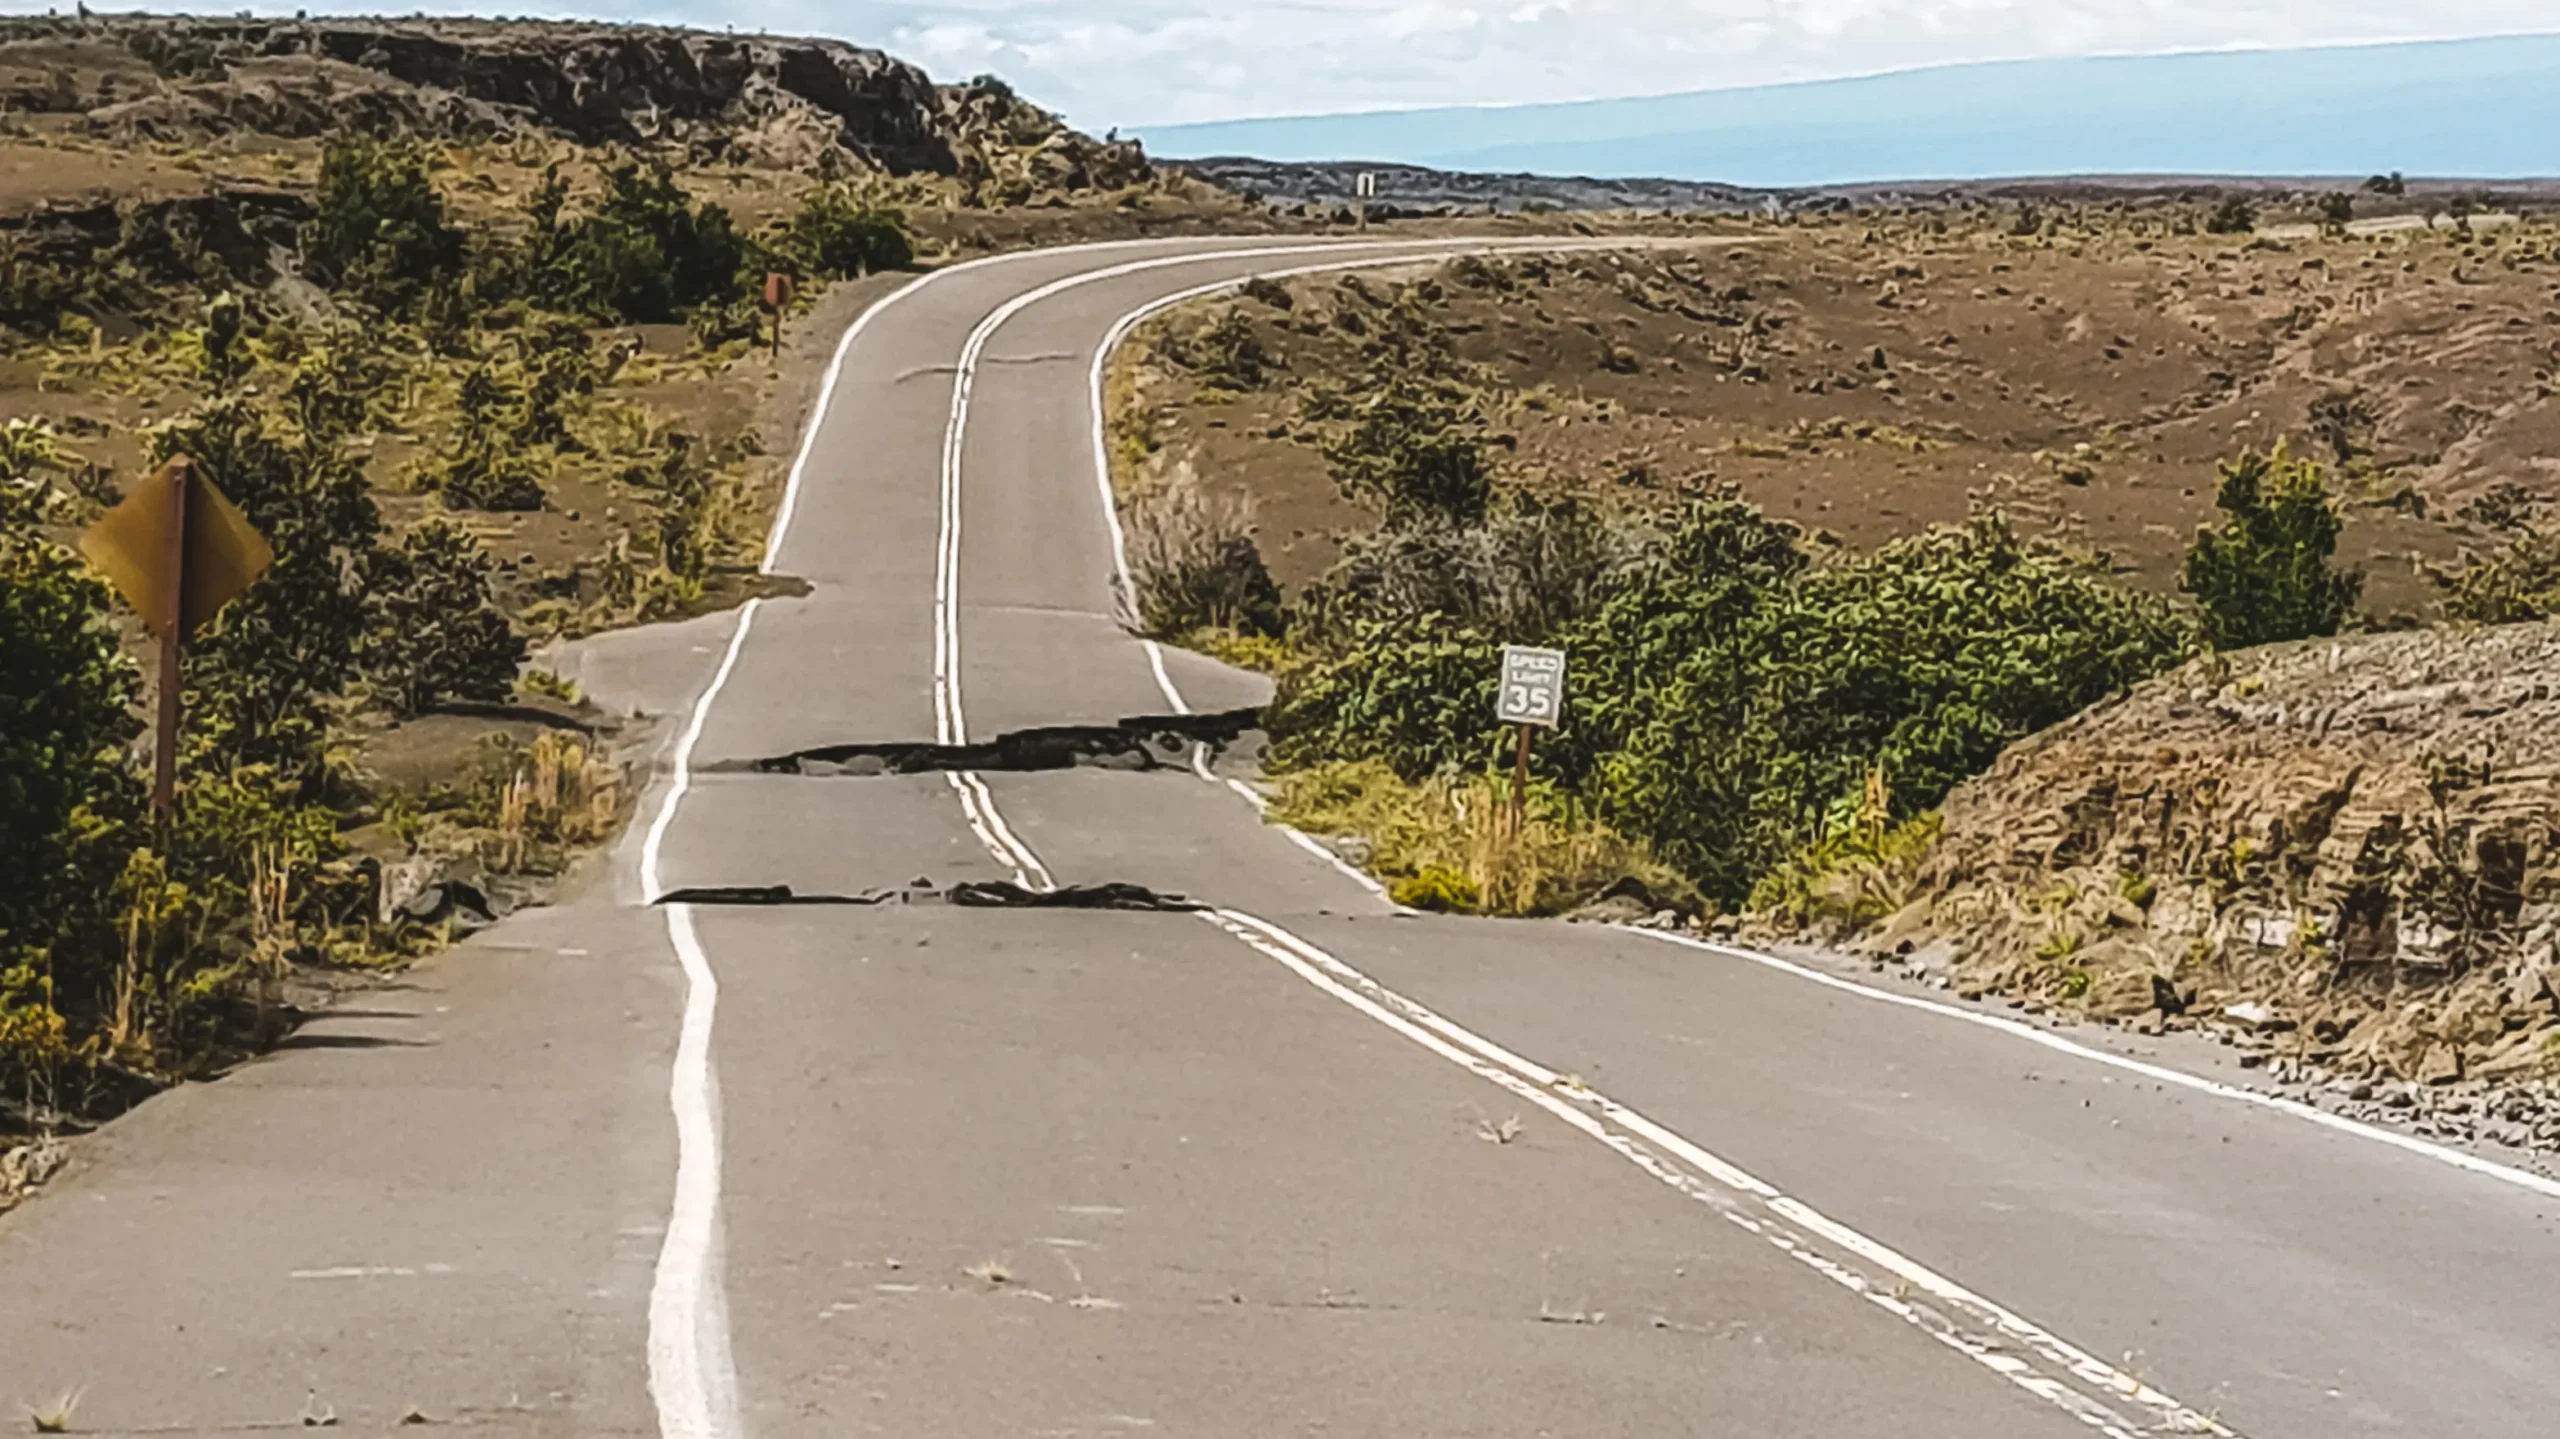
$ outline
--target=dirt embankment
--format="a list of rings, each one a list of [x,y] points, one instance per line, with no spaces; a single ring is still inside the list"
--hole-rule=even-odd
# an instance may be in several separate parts
[[[1863,548],[1997,504],[2025,527],[2093,550],[2130,584],[2172,589],[2196,524],[2212,519],[2217,464],[2284,438],[2327,462],[2350,515],[2340,557],[2369,572],[2368,609],[2426,614],[2435,596],[2425,570],[2501,544],[2560,498],[2560,401],[2553,398],[2560,230],[2546,221],[2466,233],[2444,228],[2334,238],[2180,234],[2171,222],[2076,210],[2019,235],[2016,220],[1970,229],[1958,218],[1897,214],[1767,227],[1750,243],[1696,251],[1463,262],[1398,278],[1320,277],[1171,315],[1123,356],[1123,434],[1262,509],[1264,553],[1286,586],[1330,564],[1333,534],[1373,522],[1339,496],[1316,447],[1307,398],[1329,377],[1358,372],[1390,337],[1446,347],[1467,366],[1511,480],[1653,508],[1728,482],[1765,509]],[[1165,347],[1232,309],[1269,359],[1254,385],[1176,364]]]

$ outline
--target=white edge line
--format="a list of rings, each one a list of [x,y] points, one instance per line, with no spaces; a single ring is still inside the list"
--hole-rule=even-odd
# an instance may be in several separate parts
[[[1660,942],[1748,961],[1846,993],[1991,1029],[2054,1051],[2211,1096],[2273,1110],[2331,1130],[2378,1143],[2552,1198],[2560,1198],[2560,1182],[2473,1154],[2334,1113],[2285,1096],[2267,1094],[2085,1045],[2016,1020],[1866,985],[1767,953],[1629,925],[1612,925],[1625,932]]]
[[[691,905],[665,905],[669,937],[687,981],[676,1056],[670,1070],[669,1103],[677,1127],[678,1165],[669,1218],[653,1276],[649,1307],[648,1378],[663,1439],[717,1439],[738,1433],[735,1375],[716,1264],[722,1165],[710,1047],[718,996],[718,981],[696,933]],[[672,779],[644,842],[640,866],[643,891],[653,904],[663,892],[660,863],[664,839],[691,781],[691,757],[712,706],[733,672],[761,601],[752,599],[743,608],[721,662],[696,703],[675,750]]]
[[[1597,1121],[1538,1085],[1559,1086],[1563,1081],[1546,1070],[1415,1005],[1277,926],[1237,911],[1212,910],[1201,916],[1284,963],[1314,984],[1427,1048],[1523,1096],[1686,1192],[1688,1186]],[[2229,1435],[2231,1430],[1997,1305],[1806,1206],[1631,1109],[1577,1084],[1569,1091],[1731,1188],[1940,1297],[1990,1319],[1997,1328],[2110,1392],[2143,1402],[2186,1431]],[[1890,1310],[2029,1392],[2058,1405],[2115,1439],[2139,1439],[2107,1413],[1998,1348],[1949,1333],[1891,1297],[1876,1295],[1863,1278],[1808,1253],[1790,1239],[1767,1235],[1783,1250]],[[956,480],[958,439],[965,425],[972,362],[999,325],[1033,302],[1077,285],[1193,259],[1188,256],[1087,272],[1023,294],[996,310],[972,337],[955,380],[947,472]],[[1127,583],[1125,553],[1101,437],[1100,378],[1112,345],[1137,318],[1196,296],[1240,286],[1248,276],[1158,300],[1116,324],[1095,358],[1096,475],[1114,536],[1116,578]],[[1407,1008],[1472,1056],[1320,971],[1308,957]],[[1290,836],[1374,890],[1377,885],[1301,833],[1283,826]],[[1161,651],[1148,643],[1157,683],[1177,708],[1188,709],[1162,666]],[[1305,267],[1290,274],[1408,262],[1399,257]],[[980,787],[978,797],[1000,831],[993,798]],[[1003,835],[1015,852],[1037,861],[1007,830]],[[1255,252],[1227,252],[1199,259],[1251,258]],[[1261,797],[1234,786],[1261,808]]]
[[[1864,1258],[2071,1372],[2085,1383],[2151,1409],[2178,1432],[2238,1437],[2217,1420],[2082,1350],[2068,1341],[1778,1190],[1645,1116],[1578,1083],[1573,1083],[1439,1016],[1275,924],[1238,910],[1203,911],[1201,917],[1293,970],[1309,983],[1408,1039],[1553,1114],[1674,1188],[1714,1207],[1726,1217],[2040,1398],[2058,1404],[2109,1436],[2138,1437],[2069,1389],[2029,1370],[2003,1344],[1967,1338],[1869,1284],[1863,1277],[1804,1249],[1800,1243],[1734,1213],[1728,1197],[1701,1191],[1658,1157],[1609,1129],[1577,1100],[1712,1179],[1733,1195]]]
[[[1445,247],[1420,253],[1378,256],[1286,268],[1205,283],[1150,300],[1115,319],[1097,348],[1088,376],[1092,464],[1100,505],[1110,533],[1113,562],[1111,582],[1116,600],[1134,627],[1136,604],[1108,451],[1106,383],[1110,358],[1132,329],[1157,313],[1209,295],[1238,289],[1256,279],[1279,279],[1362,268],[1380,268],[1466,254],[1523,250],[1535,254],[1630,248],[1640,243],[1631,238],[1562,243],[1514,240],[1412,242]],[[1387,887],[1302,830],[1277,822],[1270,824],[1288,840],[1378,898],[1391,901]],[[1159,641],[1141,637],[1157,687],[1178,714],[1192,712],[1169,673]],[[1268,799],[1240,781],[1229,779],[1225,785],[1266,816]],[[1297,253],[1290,250],[1219,252],[1214,258],[1248,258],[1267,253]],[[1095,272],[1089,278],[1104,278],[1107,272]],[[1041,297],[1034,291],[1025,301]]]

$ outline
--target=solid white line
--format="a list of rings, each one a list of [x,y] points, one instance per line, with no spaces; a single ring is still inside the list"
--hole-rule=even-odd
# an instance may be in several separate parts
[[[1480,249],[1516,247],[1521,241],[1470,245],[1437,239],[1375,243],[1329,241],[1194,252],[1134,260],[1066,276],[1011,297],[987,314],[966,337],[955,369],[941,459],[933,621],[934,635],[933,694],[938,742],[967,744],[968,727],[964,703],[960,590],[964,453],[974,381],[987,344],[1004,324],[1027,307],[1076,287],[1161,268],[1353,248],[1364,252],[1361,258],[1280,273],[1410,263],[1416,255],[1366,253],[1381,249],[1454,254]],[[970,826],[993,857],[1027,887],[1055,889],[1055,880],[1039,857],[1009,830],[980,776],[963,772],[949,777]],[[1112,534],[1115,598],[1125,603],[1127,595],[1125,546],[1115,509],[1110,505],[1105,478],[1105,513]],[[1179,712],[1190,712],[1163,667],[1161,649],[1146,641],[1158,685]],[[1603,248],[1619,242],[1593,241],[1540,249]],[[888,298],[893,301],[916,287],[912,285]]]
[[[712,679],[695,702],[687,726],[674,748],[671,782],[644,840],[639,866],[642,889],[648,903],[654,903],[664,891],[660,870],[663,842],[692,780],[691,756],[705,725],[712,704],[731,676],[762,600],[753,597],[741,609],[738,623]]]
[[[2137,1439],[2146,1432],[2017,1357],[2022,1348],[2112,1399],[2139,1405],[2170,1432],[2232,1436],[2231,1429],[2034,1323],[1801,1202],[1631,1108],[1466,1030],[1275,924],[1238,910],[1213,910],[1201,917],[1286,966],[1310,984],[1416,1043],[1558,1117],[1668,1184],[2041,1399],[2056,1404],[2113,1439]],[[1976,1332],[1967,1333],[1915,1308],[1854,1266],[1812,1248],[1808,1236],[1826,1241],[1970,1321]],[[1720,1186],[1720,1191],[1703,1189],[1662,1154]]]
[[[2337,1132],[2378,1143],[2551,1198],[2560,1198],[2560,1180],[2517,1169],[2470,1153],[2337,1114],[2298,1100],[2230,1085],[2184,1071],[2087,1046],[2020,1021],[1873,987],[1769,954],[1665,932],[1620,925],[1614,927],[1648,939],[1744,960],[1840,991],[1883,1003],[1918,1010],[1986,1028],[2068,1055],[2211,1096],[2276,1111]]]
[[[1238,289],[1256,279],[1281,279],[1361,268],[1379,268],[1458,256],[1524,249],[1536,253],[1569,253],[1586,250],[1664,247],[1659,238],[1625,237],[1568,242],[1489,238],[1477,241],[1412,242],[1421,245],[1438,244],[1444,248],[1423,253],[1379,256],[1277,269],[1196,285],[1151,300],[1119,316],[1107,330],[1094,355],[1089,372],[1090,432],[1093,470],[1111,540],[1113,560],[1112,587],[1125,622],[1136,627],[1137,609],[1108,453],[1106,379],[1110,356],[1138,324],[1166,309],[1205,296]],[[1703,239],[1671,243],[1675,246],[1722,246],[1749,241]],[[1294,253],[1284,250],[1231,252],[1233,257]]]
[[[1152,675],[1161,693],[1176,714],[1191,714],[1191,707],[1176,686],[1167,669],[1162,644],[1151,638],[1143,638],[1141,642],[1150,664]],[[1118,527],[1115,513],[1113,523],[1115,534]]]
[[[1204,296],[1238,289],[1255,279],[1278,279],[1353,269],[1386,267],[1463,254],[1518,249],[1547,253],[1630,247],[1627,240],[1598,240],[1564,243],[1489,239],[1473,243],[1461,242],[1423,253],[1373,256],[1272,270],[1197,285],[1150,300],[1116,318],[1095,351],[1088,377],[1092,469],[1112,548],[1111,588],[1123,622],[1135,629],[1138,613],[1108,453],[1106,384],[1109,359],[1131,330],[1158,312]],[[1273,824],[1288,840],[1380,899],[1388,898],[1387,887],[1292,825]],[[1151,638],[1141,638],[1154,681],[1176,713],[1191,713],[1190,706],[1168,673],[1161,644]],[[1269,802],[1249,786],[1230,778],[1225,784],[1263,814]],[[1236,251],[1218,258],[1289,252]],[[1203,766],[1194,765],[1204,779],[1215,779]]]
[[[677,1052],[670,1072],[669,1100],[678,1135],[678,1167],[670,1214],[653,1278],[649,1309],[648,1372],[662,1439],[726,1439],[739,1433],[735,1379],[717,1256],[720,1228],[721,1158],[710,1047],[718,996],[718,982],[696,933],[691,905],[665,905],[669,937],[687,982]],[[761,601],[751,600],[744,606],[722,660],[697,702],[675,749],[672,780],[644,841],[640,865],[642,888],[652,902],[665,892],[660,867],[664,838],[691,783],[691,757],[713,704],[733,672]]]

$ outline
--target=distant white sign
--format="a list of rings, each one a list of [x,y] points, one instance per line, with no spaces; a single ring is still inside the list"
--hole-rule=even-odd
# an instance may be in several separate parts
[[[1497,717],[1501,723],[1534,725],[1552,728],[1559,723],[1565,680],[1565,655],[1558,650],[1505,645],[1500,687],[1497,696]]]
[[[1373,198],[1376,193],[1376,171],[1361,171],[1355,175],[1355,198]]]

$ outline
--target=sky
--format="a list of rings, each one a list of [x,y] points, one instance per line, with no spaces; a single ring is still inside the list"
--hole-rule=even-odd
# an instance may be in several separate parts
[[[314,10],[570,15],[827,35],[888,50],[946,80],[992,72],[1086,130],[1282,115],[1589,99],[1859,75],[1965,61],[2468,37],[2560,30],[2556,0],[941,0],[937,3],[816,0],[601,0],[559,6],[515,0],[402,0],[394,5],[324,4]],[[287,14],[312,0],[252,0],[251,10]],[[0,12],[43,12],[48,4],[0,0]],[[210,0],[194,9],[231,12],[238,0]]]

